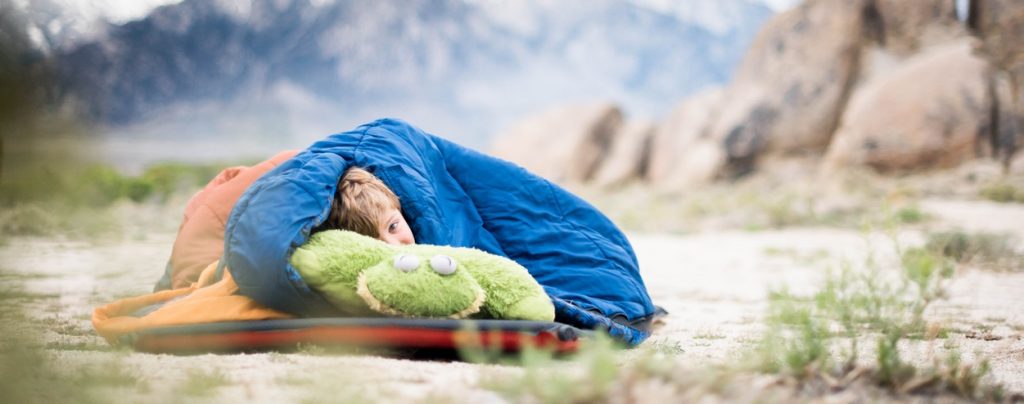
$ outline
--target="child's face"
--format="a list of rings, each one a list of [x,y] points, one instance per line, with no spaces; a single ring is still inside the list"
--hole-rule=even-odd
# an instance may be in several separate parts
[[[399,210],[392,208],[387,211],[383,214],[384,219],[380,225],[379,232],[379,239],[389,244],[400,245],[414,244],[415,240],[413,234],[406,221]]]

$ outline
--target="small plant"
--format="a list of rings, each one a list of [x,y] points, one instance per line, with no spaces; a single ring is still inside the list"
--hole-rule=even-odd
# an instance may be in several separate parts
[[[944,334],[940,328],[925,321],[924,312],[931,303],[944,296],[943,281],[953,275],[953,263],[945,256],[931,249],[923,248],[900,249],[897,244],[899,271],[886,270],[870,254],[865,263],[865,270],[856,271],[847,263],[840,264],[839,271],[828,274],[821,289],[810,297],[796,296],[784,289],[770,292],[766,331],[753,356],[756,370],[769,373],[778,373],[802,383],[825,383],[832,389],[839,388],[865,375],[877,386],[903,392],[922,392],[933,386],[932,392],[956,394],[968,398],[987,397],[996,388],[982,385],[981,381],[989,369],[984,362],[975,367],[953,366],[920,368],[903,360],[900,355],[900,343],[910,338],[935,338]],[[878,334],[872,364],[867,366],[858,360],[858,346],[865,332]]]
[[[686,352],[678,341],[670,340],[664,339],[666,340],[659,340],[648,342],[647,349],[661,356],[670,357],[682,354],[682,353]]]
[[[144,383],[135,375],[127,371],[119,359],[83,365],[75,361],[61,362],[66,353],[60,353],[55,357],[52,352],[55,348],[47,344],[43,330],[46,324],[42,324],[26,308],[25,302],[53,298],[57,296],[35,294],[24,290],[17,286],[5,285],[0,291],[0,300],[5,308],[0,311],[0,324],[4,324],[4,330],[0,335],[0,403],[66,402],[110,402],[109,398],[102,395],[107,388],[144,387]]]
[[[1019,188],[1007,182],[995,182],[982,187],[979,191],[979,196],[992,201],[1004,203],[1024,203],[1024,189]]]
[[[54,156],[42,156],[31,164],[22,164],[9,171],[5,171],[0,179],[0,238],[8,236],[49,236],[59,234],[89,237],[118,230],[118,217],[108,210],[120,201],[142,202],[162,204],[174,195],[191,193],[213,178],[225,164],[195,164],[163,163],[151,165],[141,175],[128,175],[110,165],[75,161],[64,161]]]
[[[978,232],[980,233],[968,233],[960,231],[952,231],[929,234],[926,244],[927,249],[959,262],[977,265],[983,268],[1002,270],[1019,270],[1024,269],[1024,255],[1015,249],[1016,240],[1012,235]]]
[[[705,330],[697,333],[693,337],[694,339],[698,339],[715,340],[727,338],[724,334],[714,332],[709,330]]]
[[[560,361],[549,351],[527,348],[520,353],[518,362],[522,367],[521,375],[485,378],[481,383],[482,387],[496,392],[515,402],[563,403],[618,402],[685,402],[716,399],[727,400],[738,395],[745,397],[742,401],[749,401],[754,397],[765,399],[747,386],[741,386],[733,381],[734,372],[724,367],[712,367],[686,370],[676,356],[683,351],[677,342],[653,341],[633,350],[621,351],[620,346],[604,334],[599,334],[587,339],[576,354]]]
[[[13,235],[40,236],[50,234],[57,225],[55,218],[37,205],[19,205],[14,207],[6,209],[0,209],[0,235]]]
[[[828,324],[822,321],[815,308],[816,306],[812,300],[795,296],[784,289],[769,293],[769,308],[766,320],[767,330],[757,346],[757,357],[755,367],[762,371],[770,373],[780,373],[801,378],[825,368],[831,364],[826,344],[830,334]]]
[[[912,248],[903,252],[900,259],[905,279],[915,287],[918,298],[914,313],[915,317],[919,320],[923,312],[924,308],[934,300],[942,296],[944,292],[940,284],[944,280],[952,277],[955,269],[953,263],[941,255],[929,251],[921,248]]]
[[[95,387],[99,386],[120,387],[133,387],[141,383],[138,377],[126,371],[120,363],[114,361],[100,366],[88,367],[78,370],[74,378],[74,382],[83,387]]]
[[[615,353],[620,349],[611,338],[602,333],[597,333],[593,337],[583,340],[580,350],[573,355],[569,361],[558,361],[552,350],[525,345],[516,359],[523,369],[521,377],[484,380],[482,384],[484,388],[490,389],[517,401],[533,401],[546,403],[565,402],[591,402],[598,401],[607,396],[613,383],[618,379],[620,368]]]
[[[897,222],[905,224],[911,224],[920,223],[926,221],[929,217],[926,213],[922,212],[917,206],[906,206],[897,210],[894,214],[894,218]]]
[[[112,347],[106,344],[98,343],[90,341],[86,342],[82,341],[71,341],[61,340],[63,341],[49,342],[45,345],[47,349],[65,351],[82,351],[105,352],[109,352],[114,350]]]
[[[215,390],[229,383],[229,379],[224,374],[218,370],[207,371],[195,370],[191,370],[186,374],[186,378],[179,387],[179,391],[186,395],[198,397],[212,395]]]
[[[900,357],[898,343],[903,337],[902,330],[896,328],[888,330],[878,339],[876,357],[877,369],[875,373],[875,377],[880,384],[884,386],[897,387],[903,386],[907,381],[911,380],[917,371],[915,367],[902,361]]]

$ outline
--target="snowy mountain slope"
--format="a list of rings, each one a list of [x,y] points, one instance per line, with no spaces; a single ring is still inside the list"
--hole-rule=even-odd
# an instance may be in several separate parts
[[[157,8],[144,18],[120,24],[106,24],[98,36],[55,51],[64,93],[81,101],[90,117],[117,126],[159,121],[173,127],[176,120],[189,119],[188,127],[163,131],[173,135],[201,132],[199,122],[209,121],[214,133],[226,127],[216,122],[266,118],[269,110],[285,124],[261,126],[288,133],[313,130],[305,125],[336,128],[380,115],[401,116],[440,131],[458,131],[469,137],[483,137],[524,114],[561,102],[601,99],[617,101],[631,113],[644,116],[659,116],[679,99],[703,87],[725,82],[757,28],[773,11],[757,2],[742,0],[685,3],[693,7],[667,8],[656,0],[525,0],[496,2],[487,0],[351,1],[252,0],[247,2],[187,0]]]

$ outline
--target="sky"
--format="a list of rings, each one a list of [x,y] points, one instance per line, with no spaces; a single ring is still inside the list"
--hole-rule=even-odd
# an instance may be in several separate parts
[[[105,15],[111,22],[122,23],[143,17],[153,9],[162,5],[180,3],[183,0],[56,0],[88,19],[92,19]],[[787,9],[801,0],[758,0],[776,12]],[[665,0],[648,0],[654,3],[665,3]],[[334,1],[332,0],[317,0],[313,3]],[[22,3],[26,3],[32,0],[16,0]],[[716,0],[689,0],[693,1],[718,1]]]
[[[153,9],[162,5],[178,3],[182,0],[54,0],[54,2],[62,5],[69,14],[80,16],[84,19],[91,20],[101,17],[105,17],[112,22],[121,23],[141,18],[147,14]],[[31,0],[14,0],[24,9]]]

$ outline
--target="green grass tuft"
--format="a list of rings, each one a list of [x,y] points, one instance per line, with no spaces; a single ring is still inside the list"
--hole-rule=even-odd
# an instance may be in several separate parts
[[[573,402],[597,402],[607,397],[613,384],[618,380],[620,369],[616,354],[621,347],[605,334],[599,333],[593,337],[584,340],[580,349],[569,361],[560,361],[550,349],[527,346],[520,352],[517,361],[524,369],[519,377],[486,379],[482,383],[483,387],[503,395],[514,401],[526,401],[548,403]]]
[[[979,191],[979,194],[982,198],[997,202],[1006,203],[1024,203],[1024,189],[1018,187],[1007,182],[995,182],[982,187]]]
[[[905,362],[900,355],[900,341],[917,338],[942,338],[946,333],[941,328],[924,320],[924,312],[931,303],[944,296],[943,283],[954,274],[953,261],[939,251],[929,248],[913,248],[902,250],[897,247],[900,260],[897,268],[883,267],[871,255],[865,260],[864,270],[856,271],[846,262],[827,276],[821,289],[809,297],[793,295],[784,289],[769,293],[769,309],[765,320],[767,328],[752,357],[755,370],[790,377],[801,383],[824,381],[833,389],[844,380],[854,380],[866,373],[877,387],[895,390],[900,393],[953,394],[972,399],[991,398],[999,389],[981,382],[989,370],[985,361],[975,366],[965,366],[959,363],[959,356],[930,367],[921,367]],[[866,369],[859,359],[858,345],[866,336],[877,333],[872,365]]]
[[[925,248],[961,263],[970,264],[983,268],[1006,271],[1018,271],[1024,269],[1024,254],[1014,249],[1017,241],[1013,236],[1006,234],[987,233],[983,232],[971,233],[960,231],[952,231],[929,234]]]
[[[116,203],[152,204],[162,206],[178,194],[177,200],[198,190],[227,165],[220,163],[200,164],[160,163],[149,166],[139,175],[128,175],[109,165],[92,163],[54,161],[43,159],[47,164],[36,162],[23,164],[4,172],[0,180],[0,239],[13,236],[68,236],[91,237],[120,233],[123,219],[113,211]]]
[[[894,212],[894,218],[898,223],[907,224],[914,224],[923,222],[929,219],[931,217],[915,206],[905,206],[898,209]]]
[[[207,371],[197,370],[190,370],[186,375],[185,379],[178,388],[178,391],[188,396],[197,397],[211,396],[221,387],[227,385],[230,381],[223,373],[218,370]]]

